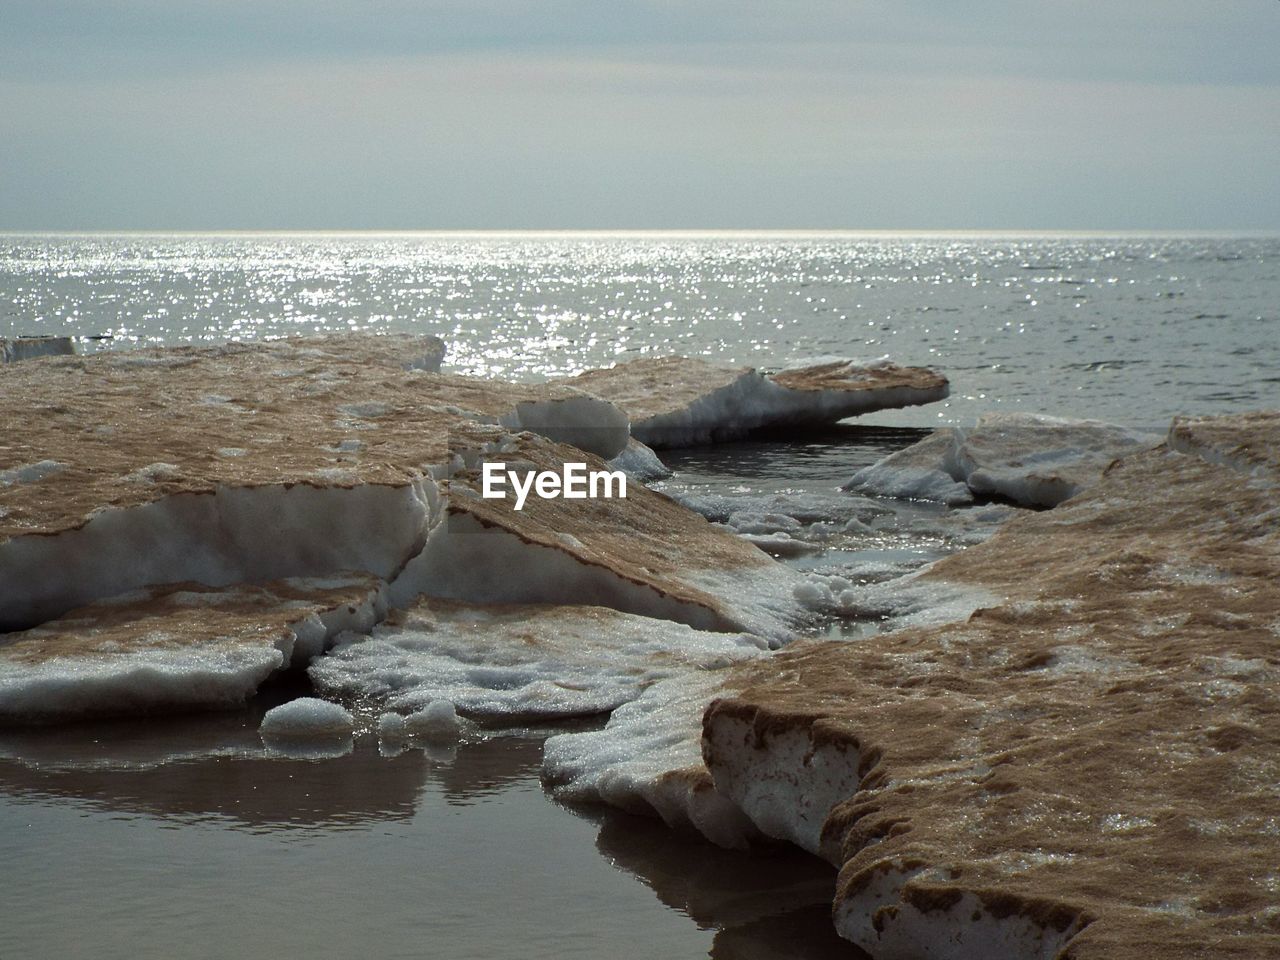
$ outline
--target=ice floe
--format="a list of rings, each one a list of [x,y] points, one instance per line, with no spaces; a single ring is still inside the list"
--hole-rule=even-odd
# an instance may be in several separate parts
[[[754,548],[642,485],[630,486],[627,498],[580,501],[532,498],[517,513],[511,500],[482,499],[479,470],[468,466],[447,478],[445,518],[432,528],[423,547],[392,584],[392,605],[405,606],[421,594],[476,603],[590,603],[640,615],[678,621],[702,630],[749,631],[779,642],[788,639],[805,614],[789,595],[797,575]],[[502,456],[531,470],[556,469],[567,457],[566,448],[520,434]],[[605,466],[583,453],[590,470]]]
[[[636,813],[659,816],[671,827],[694,831],[727,848],[743,848],[762,836],[738,808],[716,791],[702,763],[700,741],[702,715],[709,700],[721,690],[722,677],[714,670],[665,680],[647,689],[642,696],[614,710],[603,730],[550,737],[544,748],[543,774],[558,799],[574,802],[602,802]]]
[[[948,396],[947,378],[926,368],[902,367],[881,361],[865,365],[843,359],[789,369],[769,377],[749,367],[729,368],[690,357],[642,358],[607,369],[590,371],[562,382],[614,402],[630,416],[632,435],[652,447],[678,447],[737,438],[761,427],[829,423],[876,410],[930,403]]]
[[[243,700],[273,669],[306,663],[322,653],[337,628],[367,632],[391,604],[405,608],[424,595],[474,603],[593,604],[708,631],[751,632],[776,646],[810,615],[791,593],[798,575],[668,499],[636,484],[625,499],[570,502],[532,498],[523,510],[478,496],[483,463],[496,458],[554,471],[572,460],[601,468],[628,445],[626,419],[614,405],[568,386],[491,383],[423,371],[415,344],[323,338],[51,359],[38,377],[18,368],[5,380],[0,405],[46,404],[53,413],[16,439],[16,464],[0,489],[0,627],[19,632],[134,591],[175,592],[184,581],[231,597],[240,586],[358,571],[390,586],[375,601],[356,603],[347,627],[299,625],[289,644],[213,665],[215,677],[181,693],[173,683],[157,683],[152,701],[120,697],[120,712],[178,705],[205,706]],[[132,676],[135,668],[165,661],[169,675],[194,676],[195,665],[172,653],[126,644],[134,653],[92,667],[60,665],[75,692],[49,697],[48,716],[108,708],[108,693],[90,694],[92,678]],[[214,382],[227,403],[204,403]],[[655,460],[650,450],[631,443],[635,457]]]
[[[1095,420],[1080,420],[1019,413],[983,415],[972,429],[947,428],[854,474],[846,489],[880,496],[939,501],[951,505],[969,504],[976,497],[1000,497],[1026,506],[1051,507],[1068,499],[1098,479],[1109,464],[1120,457],[1156,446],[1159,436]]]
[[[386,614],[382,582],[372,577],[357,575],[320,580],[286,580],[259,586],[241,585],[219,589],[196,584],[150,589],[97,602],[26,631],[0,635],[0,720],[27,721],[63,720],[81,716],[119,716],[168,710],[224,708],[242,705],[272,673],[319,654],[342,631],[369,629]]]
[[[322,739],[350,737],[354,730],[354,720],[351,713],[339,704],[313,697],[302,697],[268,710],[262,719],[259,730],[264,739]]]
[[[71,337],[57,336],[32,336],[34,337],[0,338],[0,363],[11,363],[43,357],[72,355],[75,353],[74,342]]]
[[[268,710],[260,723],[259,732],[264,746],[273,754],[294,759],[328,759],[348,755],[354,748],[355,719],[349,711],[339,704],[312,697],[301,697]]]
[[[1200,457],[1209,462],[1223,465],[1242,473],[1265,479],[1280,475],[1280,449],[1269,440],[1280,428],[1280,411],[1260,411],[1232,417],[1176,417],[1169,428],[1167,442],[1171,449]]]
[[[12,442],[0,485],[0,630],[28,627],[92,601],[158,583],[192,580],[218,586],[359,568],[389,579],[418,551],[439,514],[434,477],[446,475],[459,451],[491,449],[514,430],[539,431],[609,457],[627,447],[627,419],[615,406],[569,387],[491,382],[428,372],[442,347],[436,338],[328,337],[315,339],[52,358],[37,365],[19,365],[6,374],[0,405],[12,417],[43,409]],[[226,403],[206,404],[211,383],[218,384]]]
[[[1141,956],[1158,942],[1162,956],[1198,957],[1228,939],[1245,953],[1266,953],[1275,896],[1253,880],[1276,856],[1275,833],[1256,829],[1280,814],[1265,763],[1276,745],[1260,731],[1280,708],[1259,653],[1273,649],[1280,533],[1260,518],[1276,517],[1278,418],[1224,418],[1186,427],[1189,456],[1156,448],[1125,456],[1079,496],[1049,513],[1023,514],[985,543],[937,563],[914,580],[983,588],[992,599],[963,620],[869,637],[855,643],[803,643],[773,655],[766,670],[750,664],[729,669],[703,720],[703,755],[716,789],[769,835],[786,837],[842,866],[833,912],[838,932],[876,957],[1054,957],[1069,944],[1073,957]],[[1235,904],[1229,914],[1202,906],[1226,897]],[[1225,677],[1218,665],[1229,661],[1247,682]],[[1215,824],[1210,832],[1185,828],[1191,822]],[[1189,906],[1175,911],[1158,907],[1172,900]],[[1236,450],[1254,452],[1243,466]]]
[[[609,466],[613,469],[620,469],[639,482],[649,482],[670,477],[672,472],[651,448],[632,437],[624,450],[609,461]]]
[[[850,643],[805,641],[714,674],[672,678],[618,709],[602,731],[558,736],[548,742],[544,772],[558,794],[650,813],[728,845],[750,843],[757,834],[787,840],[842,866],[833,912],[839,933],[878,957],[1047,958],[1068,946],[1079,956],[1140,956],[1156,941],[1166,956],[1199,956],[1227,938],[1262,956],[1273,916],[1273,888],[1253,882],[1275,858],[1275,831],[1259,829],[1280,815],[1263,758],[1275,751],[1265,719],[1280,712],[1273,688],[1276,599],[1271,588],[1280,558],[1276,416],[1182,422],[1175,451],[1141,448],[1123,457],[1077,497],[1051,513],[1023,513],[986,542],[903,580],[865,589],[836,577],[813,577],[795,589],[806,605],[866,606],[880,598],[901,629]],[[1204,906],[1230,896],[1236,906],[1229,914]]]

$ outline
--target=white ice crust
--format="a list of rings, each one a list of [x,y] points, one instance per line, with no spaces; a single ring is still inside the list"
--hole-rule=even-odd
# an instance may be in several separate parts
[[[651,448],[633,437],[624,449],[609,462],[610,468],[624,471],[627,475],[639,482],[645,483],[670,477],[672,472]]]
[[[47,459],[32,463],[23,464],[0,471],[0,484],[9,485],[31,483],[37,482],[47,476],[60,472],[68,467],[65,463]]]
[[[259,729],[264,738],[295,739],[325,739],[350,736],[354,729],[354,720],[350,712],[339,704],[313,697],[301,697],[267,711],[262,720]]]
[[[953,505],[969,503],[976,497],[1000,497],[1025,506],[1052,507],[1070,498],[1097,479],[1113,460],[1157,445],[1159,436],[1095,420],[1081,420],[1029,414],[986,414],[971,429],[947,428],[854,474],[846,489],[895,498],[933,500]]]
[[[475,718],[530,717],[551,718],[606,712],[631,700],[656,681],[681,674],[719,668],[760,654],[768,643],[752,635],[698,631],[682,624],[597,607],[561,606],[504,608],[446,604],[425,600],[393,624],[376,627],[371,636],[345,635],[330,654],[313,662],[308,672],[318,690],[328,696],[370,702],[400,713],[412,713],[442,701],[452,702],[461,713]]]
[[[880,369],[893,366],[893,362],[890,356],[886,354],[877,358],[866,360],[835,355],[824,355],[794,358],[783,365],[782,371],[794,371],[837,364],[841,365],[841,372],[850,375],[855,375],[859,372]]]
[[[133,508],[101,510],[82,527],[53,536],[25,535],[0,545],[0,629],[19,629],[48,620],[85,603],[159,583],[190,581],[219,586],[292,577],[324,576],[339,570],[363,570],[389,580],[421,546],[431,517],[438,513],[436,486],[428,476],[398,487],[368,484],[352,488],[316,488],[308,485],[220,488],[210,495],[178,494]]]
[[[603,730],[554,736],[545,743],[543,773],[557,798],[568,801],[602,802],[636,813],[658,815],[671,827],[695,830],[718,845],[729,848],[744,848],[760,835],[740,810],[714,789],[680,773],[701,768],[700,732],[703,712],[709,700],[720,690],[721,677],[717,671],[704,671],[662,681],[647,689],[641,697],[616,709]]]
[[[978,608],[998,603],[1000,599],[983,588],[928,578],[928,566],[894,579],[860,586],[839,575],[812,573],[794,588],[793,595],[798,602],[816,613],[875,620],[883,630],[934,625],[967,619]]]
[[[0,718],[20,718],[25,720],[60,719],[106,712],[139,714],[181,707],[213,709],[241,706],[286,659],[279,649],[219,647],[201,649],[134,652],[105,659],[49,661],[31,666],[0,662]]]
[[[453,514],[433,528],[424,546],[392,584],[391,601],[394,607],[407,607],[420,595],[480,603],[540,603],[591,604],[689,624],[700,629],[719,629],[725,625],[717,614],[706,607],[672,598],[648,586],[629,581],[607,568],[583,563],[562,550],[527,542],[509,531],[485,527],[468,514]],[[520,576],[511,576],[513,570],[520,570]]]
[[[368,631],[387,614],[384,586],[379,582],[358,599],[305,615],[287,625],[271,645],[246,645],[218,635],[213,629],[201,643],[175,649],[139,643],[137,650],[103,651],[76,657],[60,657],[28,662],[0,658],[0,718],[36,721],[103,714],[126,715],[177,709],[214,709],[241,706],[274,673],[285,668],[302,666],[328,648],[343,631]],[[167,595],[174,605],[203,608],[226,600],[220,593],[181,591]],[[346,586],[353,582],[346,578],[295,578],[284,583],[301,591]],[[127,604],[142,594],[126,594],[102,604]],[[280,608],[279,614],[289,616],[295,606],[306,606],[306,601],[295,601]],[[233,599],[237,590],[233,588],[226,592]]]
[[[822,844],[822,827],[832,807],[856,793],[860,781],[858,752],[841,745],[815,746],[808,734],[797,728],[758,737],[747,723],[720,718],[705,731],[711,756],[716,759],[708,768],[718,791],[738,806],[764,835],[789,842],[838,865],[840,851],[834,846]]]
[[[497,418],[476,416],[480,422],[495,422],[509,429],[532,432],[556,442],[565,443],[595,454],[607,460],[625,452],[630,438],[630,423],[625,413],[612,403],[582,392],[581,395],[562,399],[518,402],[513,410]]]

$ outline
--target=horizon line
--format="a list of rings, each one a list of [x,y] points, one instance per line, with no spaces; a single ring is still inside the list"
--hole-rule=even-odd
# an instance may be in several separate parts
[[[735,237],[845,237],[849,238],[922,237],[1193,237],[1256,238],[1280,236],[1279,228],[904,228],[786,228],[460,228],[389,229],[381,228],[266,228],[0,229],[0,237],[118,237],[141,236],[337,236],[479,238],[519,237],[645,237],[712,238]]]

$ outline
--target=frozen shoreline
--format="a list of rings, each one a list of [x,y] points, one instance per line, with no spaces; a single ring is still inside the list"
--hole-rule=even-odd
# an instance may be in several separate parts
[[[614,711],[604,729],[549,740],[544,773],[560,796],[644,811],[731,848],[784,839],[843,868],[834,908],[839,932],[877,955],[1048,957],[1070,940],[1077,956],[1122,958],[1151,936],[1187,952],[1216,931],[1267,937],[1271,922],[1245,879],[1180,892],[1185,909],[1162,910],[1152,890],[1181,882],[1156,868],[1169,833],[1142,811],[1176,807],[1170,759],[1196,748],[1241,783],[1267,741],[1265,682],[1274,665],[1262,639],[1275,599],[1256,585],[1275,582],[1277,418],[1260,415],[1174,423],[1166,446],[1126,432],[1053,420],[988,425],[963,439],[932,438],[899,460],[968,459],[969,471],[948,482],[1000,493],[1054,510],[1015,520],[985,544],[910,577],[876,584],[776,564],[752,544],[796,558],[873,527],[875,504],[850,498],[851,513],[801,521],[803,502],[703,505],[713,522],[641,486],[627,501],[591,507],[534,500],[519,514],[477,496],[478,465],[489,455],[552,469],[569,455],[609,459],[626,449],[634,414],[570,385],[520,386],[433,375],[388,342],[371,358],[353,340],[32,362],[13,372],[19,385],[38,385],[40,363],[69,381],[100,373],[110,398],[186,404],[180,425],[144,418],[153,442],[109,420],[96,424],[57,406],[0,484],[10,551],[0,553],[9,625],[36,627],[0,642],[0,709],[12,717],[158,709],[197,689],[190,706],[240,701],[274,671],[311,662],[318,687],[358,708],[356,719],[301,709],[288,735],[303,738],[310,727],[365,734],[371,708],[407,712],[407,737],[419,712],[476,719]],[[879,609],[901,629],[855,642],[786,644],[806,622]],[[240,583],[301,576],[324,582],[291,582],[258,636],[247,630]],[[1092,780],[1117,784],[1117,810],[1097,813],[1060,757],[1105,743],[1110,759],[1088,759]],[[1275,852],[1220,810],[1212,827],[1251,863]],[[1012,826],[1029,803],[1063,806],[1066,826]],[[1250,905],[1242,929],[1194,905],[1222,895]],[[963,809],[986,846],[976,854],[938,816]],[[1111,862],[1120,846],[1149,857],[1145,887]],[[172,617],[202,610],[226,614],[183,635]],[[85,625],[105,622],[108,610],[123,631],[84,644]],[[1126,782],[1108,763],[1146,769],[1153,794]],[[1066,436],[1069,455],[1035,456],[1045,432]],[[1266,797],[1234,795],[1255,821],[1268,817]],[[1152,754],[1129,751],[1119,734],[1159,741]],[[1141,687],[1127,727],[1112,713]],[[1220,867],[1194,836],[1179,848]],[[1179,716],[1151,708],[1152,697],[1179,700]],[[1029,730],[1048,748],[1019,754]],[[1163,483],[1181,491],[1170,502],[1149,494]],[[355,600],[328,598],[337,587],[364,591]],[[410,613],[379,628],[390,606]],[[354,567],[368,582],[331,579]],[[62,489],[71,513],[50,512]],[[1209,728],[1207,747],[1186,725]],[[1095,842],[1085,863],[1068,855]],[[706,432],[690,420],[685,443]],[[173,593],[186,578],[207,586]]]
[[[676,744],[664,743],[640,778],[621,779],[638,765],[599,755],[595,734],[567,734],[548,743],[553,771],[572,771],[593,754],[606,767],[592,776],[627,788],[600,798],[625,805],[644,802],[670,776],[697,785],[684,816],[649,800],[666,822],[699,824],[698,809],[722,811],[703,833],[714,842],[744,845],[761,834],[799,845],[842,869],[834,904],[837,930],[876,957],[1051,958],[1069,944],[1072,958],[1139,958],[1158,942],[1162,957],[1200,957],[1228,939],[1239,957],[1267,957],[1280,940],[1280,919],[1274,910],[1275,833],[1266,828],[1280,813],[1270,769],[1277,750],[1276,582],[1280,582],[1280,413],[1175,421],[1168,446],[1132,454],[1110,465],[1084,493],[1048,512],[1022,515],[985,542],[935,564],[916,580],[967,585],[990,592],[991,600],[949,622],[873,635],[856,642],[796,644],[765,662],[735,667],[695,696],[709,705],[698,723],[697,702],[684,706]],[[682,702],[678,685],[653,692],[651,710]]]

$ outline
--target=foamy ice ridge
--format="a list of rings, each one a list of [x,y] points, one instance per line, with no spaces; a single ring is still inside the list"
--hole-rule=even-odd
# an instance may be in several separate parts
[[[633,812],[657,816],[673,828],[693,830],[719,846],[745,849],[769,836],[792,840],[791,835],[760,829],[760,818],[750,819],[715,786],[702,761],[703,714],[715,699],[732,693],[733,670],[690,670],[644,688],[640,696],[616,708],[602,730],[563,734],[550,738],[545,745],[543,774],[557,799],[574,802],[601,802]],[[927,568],[892,581],[860,586],[837,576],[811,575],[792,588],[798,602],[818,612],[879,619],[879,628],[885,630],[962,621],[978,609],[999,599],[981,587],[930,579]],[[792,652],[814,641],[799,640],[784,649]],[[772,655],[763,649],[757,656],[740,658],[744,662]],[[789,809],[779,817],[794,818],[796,811]]]
[[[436,701],[449,701],[466,717],[485,720],[555,718],[606,713],[631,700],[655,682],[677,675],[717,670],[769,650],[769,641],[751,634],[695,630],[687,625],[596,606],[534,604],[480,605],[424,597],[373,629],[371,635],[344,634],[329,654],[313,662],[308,671],[317,690],[329,698],[363,701],[399,714],[412,715]]]

